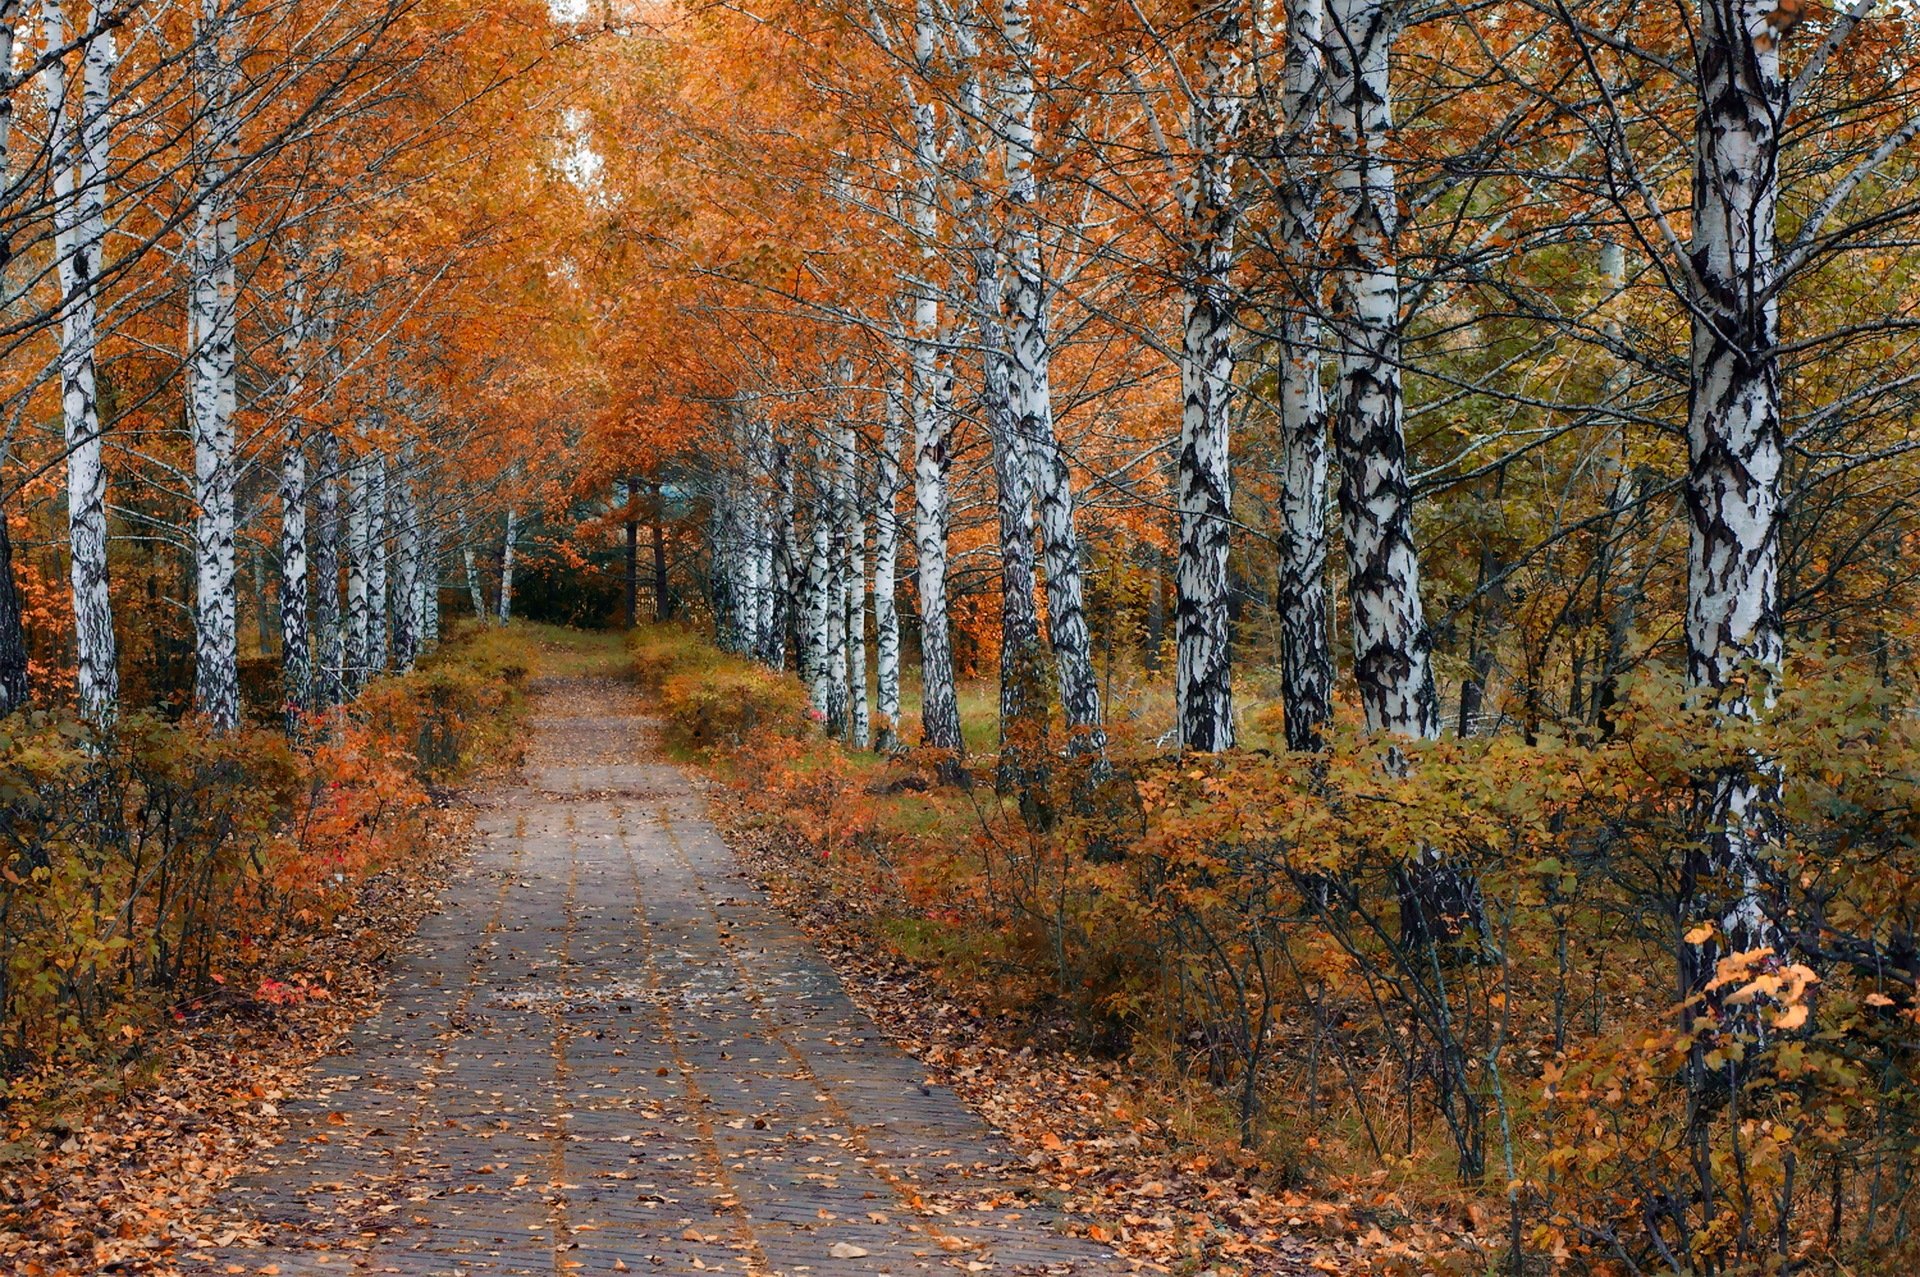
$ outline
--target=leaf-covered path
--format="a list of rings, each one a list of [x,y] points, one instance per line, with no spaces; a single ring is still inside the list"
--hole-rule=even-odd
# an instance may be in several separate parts
[[[1097,1274],[1127,1270],[1093,1243],[1062,1235],[1049,1211],[1014,1194],[1020,1172],[982,1123],[876,1031],[803,935],[763,901],[705,815],[702,797],[679,769],[658,759],[633,692],[611,679],[587,677],[543,684],[523,781],[482,800],[480,848],[394,971],[388,1001],[343,1053],[321,1063],[305,1100],[282,1106],[289,1123],[283,1145],[230,1193],[231,1211],[274,1224],[275,1249],[220,1252],[204,1272],[482,1274],[658,1272],[751,1274],[972,1272]]]

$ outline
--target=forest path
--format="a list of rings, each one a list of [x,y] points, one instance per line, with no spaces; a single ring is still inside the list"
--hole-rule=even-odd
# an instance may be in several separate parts
[[[879,1035],[805,936],[772,908],[736,864],[685,773],[660,759],[635,691],[612,677],[587,673],[540,681],[524,775],[480,800],[480,845],[392,972],[388,999],[343,1051],[317,1065],[307,1097],[284,1105],[286,1140],[227,1195],[231,1209],[277,1226],[275,1248],[219,1252],[206,1273],[598,1274],[623,1272],[764,1274],[1121,1273],[1129,1267],[1092,1243],[1060,1234],[1053,1212],[1017,1195],[1023,1167],[949,1091],[923,1084],[924,1070]]]

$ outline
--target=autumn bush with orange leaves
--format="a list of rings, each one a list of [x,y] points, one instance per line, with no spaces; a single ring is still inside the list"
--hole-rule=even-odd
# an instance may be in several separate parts
[[[1880,1267],[1911,1255],[1919,1197],[1920,1089],[1914,1082],[1920,885],[1920,729],[1903,682],[1868,680],[1837,659],[1804,661],[1763,723],[1728,728],[1687,705],[1658,677],[1628,689],[1606,734],[1456,739],[1390,750],[1345,724],[1322,755],[1173,756],[1118,740],[1104,781],[1084,762],[1055,761],[1043,802],[995,795],[992,759],[975,761],[969,787],[940,784],[946,760],[845,752],[817,732],[755,731],[711,756],[766,818],[803,837],[873,934],[1036,1021],[1069,1022],[1082,1048],[1120,1052],[1211,1118],[1212,1138],[1245,1145],[1283,1179],[1328,1187],[1388,1180],[1457,1221],[1462,1253],[1505,1270],[1722,1273]],[[1731,954],[1684,1016],[1675,953],[1710,928],[1688,886],[1699,865],[1702,779],[1762,759],[1782,777],[1783,824],[1764,890],[1789,951]],[[1437,859],[1476,885],[1479,913],[1434,945],[1409,944],[1398,914],[1415,857]],[[668,718],[708,712],[670,676],[656,680]],[[681,679],[733,663],[680,641]],[[1688,1084],[1700,1068],[1735,1079],[1721,1087]]]
[[[131,714],[104,736],[55,713],[17,714],[0,722],[0,1061],[10,1079],[141,1051],[157,1020],[183,1017],[210,996],[274,1001],[325,994],[323,974],[300,970],[301,939],[328,925],[370,878],[399,864],[418,847],[434,812],[431,790],[509,752],[524,666],[510,637],[478,630],[449,645],[410,674],[380,681],[349,709],[312,721],[297,747],[274,725],[215,735],[197,721]]]

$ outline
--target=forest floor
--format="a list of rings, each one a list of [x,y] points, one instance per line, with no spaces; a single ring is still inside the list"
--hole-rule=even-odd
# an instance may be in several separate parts
[[[709,819],[702,789],[660,754],[636,691],[616,677],[619,648],[583,636],[550,644],[538,684],[525,770],[516,780],[476,796],[476,845],[388,973],[379,1009],[272,1105],[279,1137],[202,1215],[197,1234],[222,1244],[183,1247],[187,1273],[597,1274],[622,1272],[1107,1274],[1134,1271],[1065,1216],[1010,1144],[876,1027],[804,932],[765,897]]]

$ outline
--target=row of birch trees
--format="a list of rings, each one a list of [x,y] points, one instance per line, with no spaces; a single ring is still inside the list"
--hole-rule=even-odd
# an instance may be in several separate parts
[[[639,152],[630,184],[721,182],[726,236],[682,210],[644,212],[685,280],[665,308],[704,342],[698,375],[674,371],[707,423],[678,462],[702,490],[712,612],[724,645],[801,671],[821,719],[856,744],[915,743],[960,752],[956,614],[990,589],[1004,779],[1053,750],[1102,757],[1107,710],[1089,578],[1107,562],[1172,580],[1172,745],[1205,753],[1235,748],[1247,713],[1248,631],[1266,625],[1257,685],[1279,702],[1287,748],[1321,749],[1343,701],[1368,733],[1406,741],[1559,722],[1605,733],[1623,676],[1667,663],[1701,704],[1738,723],[1766,708],[1794,627],[1887,665],[1913,578],[1899,551],[1914,530],[1911,189],[1920,124],[1910,14],[1869,0],[1827,10],[1758,0],[1436,6],[1369,0],[1227,0],[1088,11],[1031,0],[916,0],[911,5],[781,6],[747,30],[704,16],[680,31],[687,86],[650,105],[650,128],[707,139],[697,161],[618,131],[633,121],[608,110],[599,125]],[[1710,846],[1685,913],[1715,922],[1688,949],[1686,986],[1703,989],[1726,954],[1783,945],[1767,914],[1767,848],[1781,775],[1760,758],[1704,781]],[[1472,927],[1476,889],[1437,863],[1402,883],[1401,927],[1418,939]],[[736,64],[779,67],[785,82],[717,102],[705,80]],[[917,703],[902,705],[905,649],[919,652]]]
[[[498,615],[511,609],[515,495],[526,487],[506,447],[523,421],[490,408],[480,391],[513,373],[513,352],[474,338],[474,276],[486,269],[499,226],[462,212],[514,179],[553,189],[548,137],[497,131],[514,110],[540,112],[545,90],[522,75],[542,51],[495,46],[498,30],[464,7],[407,1],[20,0],[0,7],[0,199],[5,431],[0,443],[0,571],[0,712],[70,694],[86,721],[105,729],[121,710],[125,639],[173,622],[167,609],[142,608],[141,593],[155,590],[191,616],[191,706],[219,732],[242,722],[242,602],[263,653],[277,651],[288,723],[348,699],[381,671],[408,669],[441,633],[441,586],[458,548],[475,613],[487,614],[472,537],[488,537],[499,562]],[[527,6],[527,31],[562,37],[544,6]],[[64,560],[67,589],[54,590],[52,566]]]

